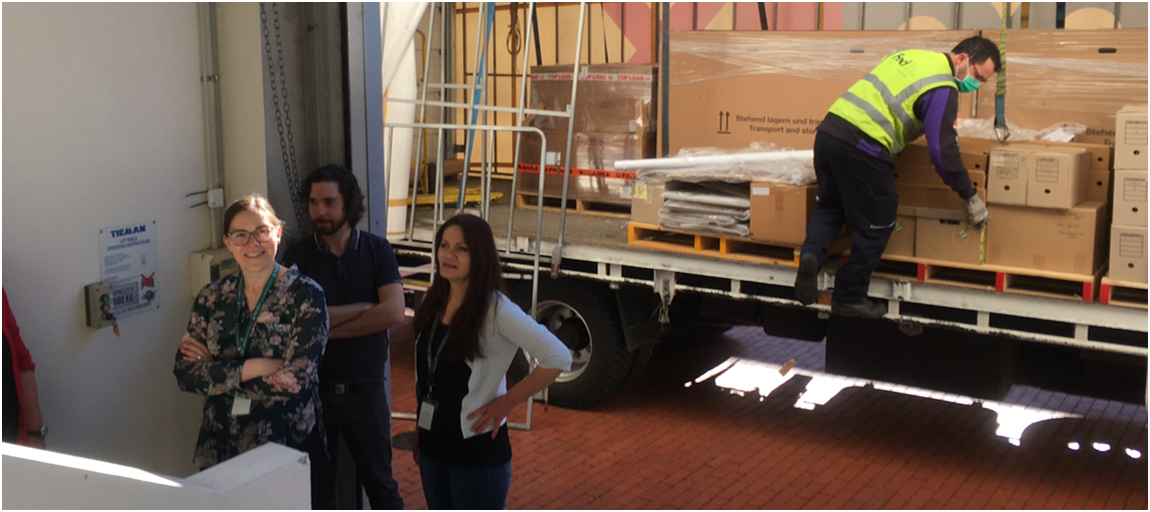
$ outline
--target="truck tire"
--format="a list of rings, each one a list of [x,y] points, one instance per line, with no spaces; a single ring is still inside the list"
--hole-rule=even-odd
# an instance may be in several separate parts
[[[570,371],[563,372],[548,391],[550,403],[562,407],[578,409],[589,407],[619,387],[631,371],[636,362],[633,354],[627,350],[617,314],[610,297],[576,281],[567,280],[560,282],[545,282],[540,284],[536,319],[550,330],[571,349],[573,361]],[[526,371],[522,364],[513,365],[512,374]],[[528,290],[526,299],[519,303],[527,310],[530,298]],[[641,363],[645,363],[649,353],[640,354]]]

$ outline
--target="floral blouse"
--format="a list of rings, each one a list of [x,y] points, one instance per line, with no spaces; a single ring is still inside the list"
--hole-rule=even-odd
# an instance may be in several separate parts
[[[246,354],[237,354],[237,330],[251,318],[247,307],[237,312],[239,274],[207,284],[199,293],[194,303],[185,336],[207,344],[214,362],[186,362],[177,349],[174,372],[181,390],[206,396],[201,427],[193,460],[203,470],[268,442],[299,445],[316,428],[322,429],[321,410],[317,387],[318,370],[328,337],[329,326],[324,293],[319,285],[294,268],[281,268],[281,274],[258,314]],[[286,362],[281,370],[263,377],[240,382],[245,357],[281,358]],[[251,399],[250,413],[238,416],[231,415],[236,396]]]

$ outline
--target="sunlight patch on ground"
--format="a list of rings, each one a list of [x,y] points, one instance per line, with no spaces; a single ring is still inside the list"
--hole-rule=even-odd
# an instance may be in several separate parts
[[[783,365],[732,357],[685,384],[687,388],[713,379],[715,385],[739,396],[745,396],[757,393],[761,402],[774,391],[798,374],[809,378],[805,388],[793,405],[797,409],[812,410],[821,405],[825,405],[843,390],[852,387],[863,387],[870,386],[878,390],[941,401],[968,406],[979,405],[996,413],[998,426],[995,434],[1004,438],[1013,446],[1021,446],[1022,435],[1028,427],[1038,422],[1066,418],[1082,418],[1082,415],[1000,402],[979,400],[971,397],[879,381],[846,377],[798,368],[788,368],[793,362]],[[1090,445],[1098,452],[1108,452],[1112,446],[1103,442],[1094,442]],[[1142,454],[1137,450],[1128,447],[1124,453],[1137,460]],[[1071,451],[1080,451],[1081,445],[1077,442],[1072,442],[1067,445]]]

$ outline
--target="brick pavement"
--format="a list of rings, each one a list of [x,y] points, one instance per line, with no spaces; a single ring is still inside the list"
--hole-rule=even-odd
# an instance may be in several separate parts
[[[1143,407],[1018,387],[1003,401],[1085,415],[1036,423],[1025,430],[1017,447],[995,434],[997,414],[979,404],[960,404],[863,387],[847,387],[827,403],[806,411],[793,406],[808,383],[823,370],[822,344],[773,339],[754,328],[737,328],[705,341],[670,340],[656,351],[646,371],[606,400],[588,410],[577,411],[535,404],[531,431],[512,430],[514,474],[508,509],[858,509],[939,508],[1048,509],[1052,508],[1147,509],[1147,410]],[[716,386],[715,379],[684,385],[731,357],[778,365],[795,358],[795,375],[765,397],[755,392],[737,393]],[[411,329],[406,323],[392,334],[394,410],[414,411]],[[395,450],[395,475],[408,508],[426,508],[416,467],[407,451]],[[413,430],[414,421],[395,421],[396,434]],[[1109,442],[1109,451],[1096,451],[1094,442]],[[1126,454],[1127,447],[1140,451],[1137,460]],[[511,420],[523,422],[525,406]],[[1082,444],[1076,452],[1067,447],[1071,441]]]

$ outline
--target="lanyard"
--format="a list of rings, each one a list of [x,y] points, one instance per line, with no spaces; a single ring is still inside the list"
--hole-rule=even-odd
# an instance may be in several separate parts
[[[279,273],[280,266],[277,262],[272,273],[262,291],[257,303],[248,320],[242,328],[242,330],[237,332],[237,350],[241,359],[246,353],[252,332],[260,311]],[[237,318],[242,316],[245,303],[244,280],[242,272],[241,272],[238,285]]]
[[[427,340],[428,367],[429,373],[428,398],[432,397],[432,390],[434,386],[436,370],[445,349],[450,331],[449,326],[442,336],[438,349],[433,358],[432,353],[431,345],[436,336],[435,335],[440,323],[441,316],[437,315],[436,321],[432,326]]]

